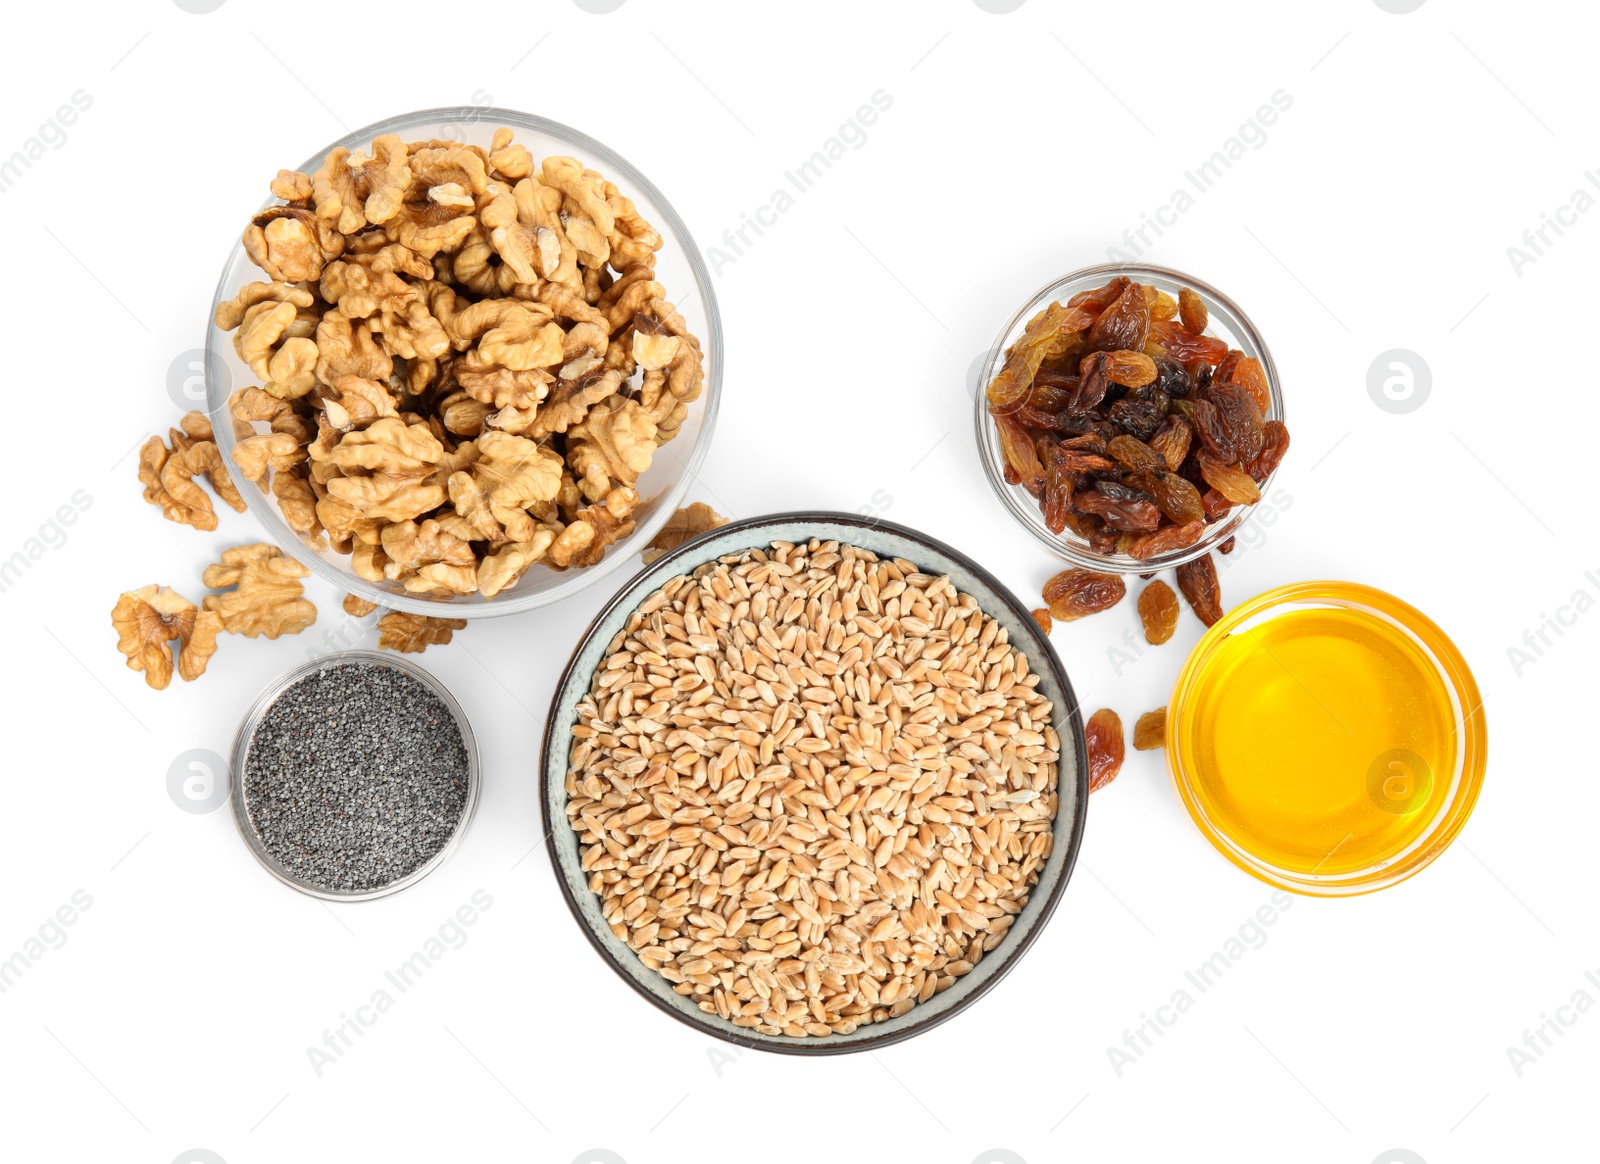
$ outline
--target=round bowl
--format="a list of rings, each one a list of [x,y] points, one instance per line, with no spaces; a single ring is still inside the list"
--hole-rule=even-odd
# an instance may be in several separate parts
[[[1457,836],[1469,817],[1482,787],[1487,755],[1486,727],[1480,694],[1467,663],[1448,636],[1419,610],[1381,590],[1347,582],[1313,581],[1279,587],[1235,607],[1206,632],[1181,668],[1169,699],[1165,744],[1168,769],[1177,793],[1199,829],[1228,860],[1271,886],[1311,896],[1338,897],[1369,893],[1408,879],[1437,858]],[[1253,852],[1232,835],[1207,809],[1206,799],[1198,790],[1201,763],[1191,737],[1201,685],[1198,681],[1213,653],[1232,635],[1243,634],[1282,613],[1342,608],[1379,621],[1401,632],[1446,695],[1453,720],[1454,761],[1452,771],[1429,774],[1434,784],[1442,780],[1445,788],[1425,824],[1404,848],[1363,867],[1322,872],[1322,862],[1308,871],[1281,867]]]
[[[869,1050],[904,1040],[932,1028],[967,1007],[992,988],[1031,945],[1055,908],[1067,884],[1082,841],[1087,797],[1087,764],[1082,716],[1059,658],[1025,606],[983,567],[947,545],[909,528],[841,513],[799,512],[753,518],[729,524],[687,542],[635,576],[601,611],[579,642],[556,687],[543,741],[541,806],[547,846],[561,892],[587,938],[610,968],[653,1005],[694,1028],[737,1045],[782,1053],[824,1055]],[[567,819],[565,786],[579,701],[588,694],[598,664],[636,606],[668,580],[721,557],[777,542],[802,543],[812,538],[841,541],[886,557],[907,558],[929,574],[945,575],[1008,631],[1011,642],[1022,648],[1039,677],[1038,689],[1054,706],[1054,725],[1062,740],[1054,848],[1026,904],[1003,941],[952,986],[899,1017],[861,1026],[850,1034],[805,1039],[763,1035],[700,1010],[611,932],[582,867],[578,837]]]
[[[471,824],[479,798],[481,781],[479,750],[469,721],[462,707],[442,683],[418,665],[391,652],[357,649],[326,655],[293,668],[265,688],[246,710],[231,754],[230,799],[234,820],[249,850],[259,863],[283,884],[324,901],[360,901],[387,897],[415,884],[444,863],[458,847]],[[263,715],[283,692],[308,674],[350,663],[386,666],[413,678],[437,696],[450,712],[461,734],[468,761],[467,786],[461,818],[449,839],[433,857],[406,876],[373,889],[339,890],[297,877],[276,860],[262,842],[250,820],[244,793],[244,780],[251,738]]]
[[[568,154],[604,175],[629,197],[665,240],[656,255],[656,275],[702,345],[705,383],[674,440],[658,448],[651,467],[639,478],[634,532],[612,545],[598,564],[588,568],[559,571],[542,564],[533,565],[516,584],[490,599],[477,595],[435,597],[410,593],[397,583],[374,583],[355,574],[348,558],[290,528],[270,490],[238,480],[249,510],[266,529],[268,537],[326,581],[388,609],[426,615],[468,618],[513,614],[560,601],[597,582],[634,557],[683,502],[708,451],[717,414],[722,374],[721,322],[711,278],[699,250],[678,214],[649,179],[613,150],[581,132],[541,117],[506,109],[468,106],[425,110],[390,118],[357,130],[315,152],[298,169],[313,174],[332,148],[367,149],[374,138],[392,132],[406,141],[449,138],[487,147],[497,127],[509,127],[536,158]],[[207,404],[221,453],[230,466],[235,437],[227,403],[232,390],[260,382],[235,353],[232,334],[214,325],[215,306],[234,297],[240,286],[266,277],[236,241],[219,279],[207,328],[204,360]],[[277,163],[269,159],[263,164],[263,182],[276,172]],[[282,204],[274,197],[259,209]],[[240,213],[241,228],[250,216]]]
[[[1106,573],[1140,574],[1158,571],[1202,556],[1237,533],[1248,520],[1255,506],[1237,506],[1225,517],[1209,524],[1203,537],[1192,546],[1143,560],[1120,553],[1101,554],[1069,529],[1057,535],[1046,527],[1038,500],[1023,487],[1006,483],[997,425],[988,410],[985,389],[1004,364],[1006,351],[1020,337],[1029,321],[1051,303],[1062,302],[1080,292],[1097,288],[1115,276],[1125,275],[1139,283],[1152,285],[1176,298],[1179,289],[1187,287],[1200,295],[1209,310],[1207,333],[1259,360],[1267,376],[1271,404],[1263,419],[1284,421],[1284,404],[1277,369],[1268,348],[1246,315],[1233,301],[1207,283],[1179,271],[1155,266],[1105,264],[1077,271],[1045,286],[1027,301],[1003,327],[989,353],[975,401],[975,420],[980,454],[989,483],[1010,515],[1054,556],[1078,566]],[[1264,499],[1268,494],[1277,470],[1259,485]]]

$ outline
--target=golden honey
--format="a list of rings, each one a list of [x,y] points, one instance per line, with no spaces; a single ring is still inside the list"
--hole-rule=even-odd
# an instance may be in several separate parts
[[[1198,824],[1229,858],[1268,881],[1306,892],[1351,893],[1387,885],[1433,859],[1464,821],[1481,779],[1483,756],[1482,714],[1470,674],[1449,640],[1419,613],[1378,590],[1341,583],[1309,583],[1264,595],[1229,614],[1200,642],[1180,676],[1169,711],[1167,746],[1175,783]]]

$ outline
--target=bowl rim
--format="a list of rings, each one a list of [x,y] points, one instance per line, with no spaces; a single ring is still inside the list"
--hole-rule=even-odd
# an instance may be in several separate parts
[[[1271,886],[1305,896],[1331,898],[1358,896],[1388,888],[1419,874],[1448,848],[1469,820],[1482,789],[1487,766],[1487,730],[1482,697],[1468,663],[1449,635],[1422,611],[1386,591],[1361,583],[1333,580],[1314,580],[1286,584],[1263,592],[1232,609],[1208,629],[1184,661],[1170,691],[1164,747],[1171,784],[1196,828],[1226,860]],[[1193,698],[1198,669],[1237,627],[1301,603],[1334,605],[1376,616],[1402,628],[1429,657],[1442,684],[1462,710],[1456,731],[1458,768],[1450,775],[1449,794],[1427,825],[1405,849],[1371,866],[1322,876],[1282,868],[1251,853],[1208,816],[1192,786],[1194,778],[1180,742],[1178,729],[1184,706]]]
[[[474,818],[481,794],[482,780],[480,751],[467,714],[442,681],[417,663],[386,651],[359,648],[332,652],[297,665],[264,686],[246,708],[230,754],[229,795],[232,817],[251,855],[282,884],[325,902],[360,902],[385,898],[412,886],[440,867],[459,846]],[[296,877],[269,853],[250,820],[244,789],[245,771],[251,739],[262,717],[290,687],[312,673],[350,664],[384,665],[413,678],[438,697],[450,712],[460,732],[468,760],[467,787],[461,817],[446,842],[432,857],[403,877],[367,890],[338,890]]]
[[[801,510],[766,514],[734,521],[696,536],[644,568],[610,598],[585,629],[556,682],[540,750],[539,802],[546,849],[562,897],[582,933],[607,966],[651,1005],[698,1032],[749,1049],[804,1056],[842,1055],[888,1047],[930,1030],[970,1007],[1007,975],[1048,925],[1071,879],[1083,844],[1089,795],[1087,750],[1081,707],[1060,658],[1027,607],[988,570],[967,555],[930,535],[895,522],[835,511]],[[716,559],[695,557],[703,544],[727,535],[780,523],[844,525],[869,530],[885,530],[954,560],[988,586],[1030,633],[1030,660],[1049,668],[1065,699],[1065,724],[1053,724],[1065,745],[1069,727],[1076,759],[1076,796],[1063,866],[1058,881],[1042,899],[1031,894],[1026,909],[1039,906],[1038,918],[988,976],[948,1008],[894,1031],[870,1034],[855,1040],[742,1038],[670,1005],[626,972],[584,916],[562,867],[555,839],[557,828],[570,827],[566,818],[552,816],[552,787],[566,780],[571,733],[563,733],[566,745],[557,756],[556,711],[575,679],[580,658],[605,621],[621,607],[631,610],[647,596],[641,589],[665,565],[693,562],[684,572]],[[1059,841],[1063,819],[1059,808],[1052,826]],[[586,690],[594,675],[582,675]]]
[[[641,549],[665,525],[694,484],[708,454],[718,418],[723,372],[723,330],[712,277],[697,243],[674,207],[648,177],[614,150],[584,132],[553,120],[502,106],[457,105],[424,109],[387,117],[349,132],[300,164],[304,172],[314,172],[331,150],[365,148],[376,137],[421,125],[458,122],[470,126],[491,122],[552,137],[584,153],[586,162],[598,161],[648,196],[688,264],[706,313],[704,342],[707,367],[699,432],[685,459],[665,444],[655,449],[677,461],[682,470],[675,483],[655,498],[654,509],[623,541]],[[422,615],[485,619],[522,613],[566,600],[616,571],[638,551],[623,551],[619,542],[594,566],[566,571],[571,577],[545,591],[526,591],[519,600],[515,585],[493,599],[460,603],[389,591],[329,562],[290,528],[266,493],[249,482],[240,491],[248,510],[272,540],[321,579],[390,610]],[[206,387],[206,407],[222,458],[231,467],[235,441],[228,401],[232,385],[224,390],[215,371],[233,353],[230,339],[214,322],[216,307],[238,289],[228,285],[228,273],[242,253],[242,242],[236,237],[219,274],[205,325],[203,371]],[[281,199],[268,198],[256,212],[283,204]]]
[[[1143,574],[1167,569],[1201,557],[1244,527],[1261,503],[1235,507],[1227,518],[1208,525],[1205,535],[1191,546],[1139,562],[1119,554],[1105,555],[1067,541],[1064,535],[1052,535],[1025,520],[1023,502],[1003,478],[996,437],[990,429],[994,423],[986,405],[985,389],[1007,346],[1007,338],[1049,298],[1054,302],[1068,286],[1085,279],[1122,275],[1136,279],[1144,274],[1181,283],[1224,308],[1237,321],[1240,331],[1256,348],[1268,381],[1272,419],[1285,422],[1285,408],[1280,377],[1270,349],[1253,321],[1233,299],[1205,281],[1174,268],[1151,264],[1111,262],[1084,267],[1044,284],[1001,327],[982,365],[983,379],[974,392],[975,437],[985,476],[996,497],[1015,522],[1057,558],[1082,568],[1118,574]],[[1262,500],[1267,498],[1282,462],[1259,485]]]

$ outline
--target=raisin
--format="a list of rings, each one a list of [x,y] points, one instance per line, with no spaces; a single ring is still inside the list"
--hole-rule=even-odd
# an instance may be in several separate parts
[[[1263,429],[1263,441],[1262,450],[1249,465],[1249,473],[1256,482],[1261,483],[1277,469],[1289,447],[1289,434],[1282,422],[1274,420],[1265,422]]]
[[[1231,554],[1235,547],[1236,540],[1235,536],[1230,536],[1217,546],[1217,553],[1225,555]]]
[[[1189,421],[1201,445],[1215,457],[1225,463],[1234,463],[1238,458],[1238,450],[1232,431],[1224,423],[1219,410],[1208,396],[1192,398],[1185,402]],[[1208,393],[1216,389],[1214,384]]]
[[[1271,401],[1270,391],[1265,371],[1260,361],[1253,357],[1246,357],[1240,361],[1235,369],[1232,382],[1244,388],[1250,395],[1261,413],[1265,414],[1270,409]]]
[[[1233,383],[1234,370],[1244,357],[1244,353],[1236,349],[1230,349],[1225,357],[1213,370],[1213,382],[1224,384]]]
[[[1065,411],[1075,395],[1078,382],[1078,376],[1041,372],[1036,378],[1026,400],[1027,406],[1044,413],[1059,413]]]
[[[1152,320],[1169,320],[1178,316],[1181,310],[1180,303],[1165,292],[1157,291],[1150,303],[1150,312]]]
[[[1125,432],[1145,442],[1152,437],[1162,421],[1170,412],[1171,398],[1154,383],[1132,391],[1109,407],[1107,414],[1114,423]]]
[[[1202,451],[1198,457],[1204,478],[1215,490],[1233,504],[1252,505],[1260,500],[1259,488],[1248,472],[1238,467],[1223,464],[1208,453]]]
[[[1001,448],[1006,465],[1017,477],[1017,481],[1036,497],[1042,492],[1044,481],[1044,469],[1039,460],[1033,436],[1010,416],[996,415],[995,420],[999,432]]]
[[[1059,446],[1052,446],[1044,459],[1045,479],[1042,497],[1042,515],[1048,530],[1059,535],[1066,529],[1066,515],[1070,512],[1073,496],[1072,478],[1073,472],[1064,462],[1071,453],[1064,453]]]
[[[1178,620],[1180,609],[1176,595],[1166,582],[1158,580],[1153,582],[1142,591],[1136,604],[1143,624],[1146,641],[1153,645],[1163,644],[1172,637]]]
[[[1089,791],[1093,792],[1112,782],[1119,772],[1125,756],[1125,744],[1122,724],[1119,716],[1111,709],[1100,709],[1093,713],[1086,724],[1085,737],[1089,768]]]
[[[1168,552],[1189,547],[1199,541],[1205,530],[1205,521],[1198,520],[1179,526],[1167,526],[1138,538],[1127,551],[1135,559],[1146,560]]]
[[[1148,445],[1133,436],[1124,434],[1116,437],[1107,443],[1107,452],[1120,463],[1132,471],[1142,471],[1162,467],[1165,463],[1164,459]]]
[[[1081,428],[1082,420],[1060,411],[1045,411],[1030,404],[1017,406],[1007,412],[1008,416],[1023,427],[1044,432],[1075,433]]]
[[[1044,634],[1048,636],[1053,631],[1053,619],[1048,609],[1038,608],[1031,611],[1031,615]]]
[[[1214,625],[1222,616],[1219,584],[1214,561],[1209,553],[1181,565],[1176,570],[1177,586],[1194,612],[1207,627]]]
[[[1149,443],[1151,448],[1160,454],[1169,470],[1177,471],[1183,463],[1190,446],[1192,431],[1188,423],[1181,415],[1173,414],[1166,417],[1151,438]]]
[[[991,409],[1003,409],[1023,400],[1026,396],[1042,361],[1052,354],[1058,358],[1066,349],[1068,341],[1078,332],[1089,326],[1089,312],[1056,303],[1050,306],[1030,320],[1023,333],[1008,352],[1002,369],[988,387],[986,395]]]
[[[1088,331],[1087,346],[1089,351],[1129,350],[1137,353],[1143,348],[1150,326],[1150,314],[1143,287],[1135,283],[1129,283],[1118,297],[1105,308]]]
[[[1163,514],[1175,525],[1184,525],[1205,517],[1200,491],[1197,487],[1178,474],[1165,470],[1158,470],[1141,475],[1135,486],[1151,496]]]
[[[1068,307],[1081,307],[1096,313],[1102,311],[1119,297],[1132,281],[1126,276],[1117,276],[1101,288],[1077,293],[1066,302]]]
[[[1263,441],[1263,423],[1262,414],[1248,390],[1239,385],[1214,381],[1204,397],[1216,409],[1219,421],[1235,452],[1235,456],[1222,458],[1229,463],[1252,460],[1261,450]]]
[[[1197,359],[1212,365],[1219,363],[1227,355],[1228,347],[1223,341],[1214,337],[1204,336],[1171,321],[1156,321],[1151,324],[1149,330],[1150,337],[1165,347],[1177,361],[1187,364]]]
[[[1215,489],[1211,487],[1201,497],[1203,511],[1205,518],[1209,520],[1217,520],[1231,512],[1232,504],[1228,499]]]
[[[1118,350],[1110,353],[1106,360],[1106,377],[1113,383],[1129,387],[1140,387],[1155,380],[1158,376],[1156,365],[1150,357],[1138,352]]]
[[[1194,389],[1194,380],[1184,365],[1165,355],[1154,360],[1157,371],[1157,384],[1172,397],[1185,397]]]
[[[1142,714],[1136,722],[1133,732],[1133,745],[1136,750],[1144,751],[1164,748],[1167,713],[1166,706],[1153,711]]]
[[[1179,291],[1178,301],[1179,313],[1183,327],[1196,335],[1203,333],[1208,325],[1208,310],[1204,302],[1196,292],[1188,288],[1184,288]]]
[[[1152,499],[1136,490],[1113,482],[1099,481],[1093,491],[1080,494],[1074,498],[1074,505],[1081,512],[1099,516],[1109,528],[1120,531],[1135,532],[1147,532],[1155,530],[1161,522],[1161,511]]]
[[[1080,379],[1067,410],[1078,415],[1088,414],[1102,403],[1110,386],[1106,365],[1108,357],[1104,352],[1096,352],[1084,357],[1080,365]]]
[[[1126,594],[1125,584],[1121,576],[1103,574],[1079,568],[1070,568],[1055,575],[1044,584],[1042,596],[1054,620],[1070,621],[1107,609],[1117,604]]]

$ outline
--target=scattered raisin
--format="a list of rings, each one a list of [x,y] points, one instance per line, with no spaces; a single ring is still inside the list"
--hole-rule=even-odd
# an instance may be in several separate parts
[[[1050,611],[1044,608],[1038,608],[1031,611],[1032,616],[1044,634],[1049,635],[1053,629],[1053,621]]]
[[[1179,589],[1196,615],[1208,627],[1214,625],[1222,616],[1219,584],[1214,561],[1209,553],[1177,567],[1176,574]]]
[[[1093,713],[1087,722],[1085,732],[1089,766],[1089,792],[1094,792],[1114,780],[1124,760],[1125,750],[1123,727],[1119,715],[1110,709],[1100,709]]]
[[[1107,609],[1117,604],[1126,594],[1125,584],[1121,576],[1098,573],[1080,568],[1070,568],[1059,573],[1048,580],[1043,587],[1042,596],[1051,615],[1055,620],[1070,621]]]
[[[1133,732],[1133,747],[1139,751],[1154,750],[1164,747],[1167,712],[1166,706],[1153,711],[1142,714],[1136,722]]]
[[[1153,582],[1141,592],[1137,604],[1147,642],[1153,645],[1163,644],[1171,638],[1176,627],[1180,610],[1176,595],[1166,582],[1158,580]]]

